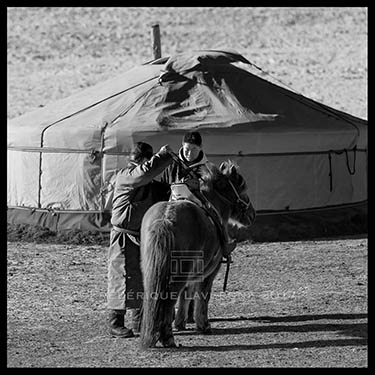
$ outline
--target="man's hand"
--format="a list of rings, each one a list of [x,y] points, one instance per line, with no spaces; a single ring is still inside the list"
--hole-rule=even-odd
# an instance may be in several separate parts
[[[172,153],[173,151],[171,147],[167,144],[167,145],[162,146],[159,151],[158,153]]]

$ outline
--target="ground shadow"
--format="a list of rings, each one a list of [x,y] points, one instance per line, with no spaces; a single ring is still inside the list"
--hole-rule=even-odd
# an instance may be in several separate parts
[[[241,316],[239,317],[221,317],[211,318],[209,322],[228,321],[244,321],[265,322],[269,323],[290,322],[298,322],[314,320],[325,320],[323,319],[332,320],[345,320],[368,319],[368,313],[335,313],[333,314],[317,314],[309,315],[283,316],[270,316],[248,317]]]
[[[314,348],[333,347],[356,346],[367,346],[367,339],[336,339],[332,340],[319,340],[300,342],[280,343],[258,344],[253,344],[245,345],[241,344],[237,345],[213,346],[182,346],[177,349],[179,351],[211,351],[224,352],[228,351],[249,350],[276,349],[293,349]]]
[[[315,324],[293,325],[276,325],[262,326],[240,327],[218,328],[213,328],[211,335],[236,335],[245,334],[268,333],[297,332],[295,333],[312,332],[324,332],[335,331],[340,334],[347,336],[356,337],[367,339],[368,335],[368,327],[367,323],[361,323],[357,324]],[[191,335],[195,333],[195,331],[180,331],[175,334],[181,336],[184,335]]]
[[[296,332],[320,332],[336,331],[340,334],[351,336],[359,337],[367,339],[367,330],[368,328],[367,323],[361,323],[359,324],[316,324],[294,325],[278,325],[245,327],[227,328],[212,328],[212,335],[235,335],[244,334],[267,333]],[[183,335],[184,331],[179,334]]]
[[[332,331],[347,338],[340,339],[316,340],[311,341],[279,343],[261,344],[214,346],[201,346],[181,347],[180,350],[223,351],[242,350],[277,349],[300,348],[317,348],[335,346],[367,346],[368,340],[368,322],[350,323],[323,322],[319,323],[299,324],[290,324],[290,323],[321,320],[348,320],[367,319],[367,313],[347,314],[336,313],[338,314],[320,314],[291,316],[273,317],[269,316],[257,317],[221,318],[213,318],[210,322],[229,321],[249,321],[263,323],[271,323],[266,325],[253,325],[245,327],[212,328],[212,335],[234,335],[264,333],[271,333],[294,332],[298,333],[315,332],[327,332]],[[175,336],[194,335],[198,333],[193,330],[186,330],[188,331],[175,332]],[[274,324],[276,323],[286,323],[284,324]]]

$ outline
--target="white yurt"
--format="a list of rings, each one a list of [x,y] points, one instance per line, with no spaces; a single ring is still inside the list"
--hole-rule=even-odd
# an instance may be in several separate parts
[[[116,172],[127,165],[129,153],[134,143],[141,140],[151,144],[155,150],[167,143],[175,150],[179,149],[184,131],[197,129],[202,135],[204,149],[209,159],[217,165],[227,159],[235,160],[247,182],[250,196],[257,213],[256,225],[259,231],[263,225],[285,221],[297,228],[312,219],[320,223],[322,218],[340,224],[340,220],[357,220],[359,216],[367,215],[367,121],[329,107],[274,84],[249,71],[249,61],[237,53],[229,51],[195,51],[164,58],[139,66],[112,79],[84,90],[74,95],[8,121],[7,196],[8,223],[20,223],[37,225],[55,230],[79,229],[104,232],[110,229],[111,203]]]

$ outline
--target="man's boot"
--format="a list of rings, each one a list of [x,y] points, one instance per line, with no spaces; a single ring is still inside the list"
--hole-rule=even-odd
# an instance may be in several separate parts
[[[138,334],[139,332],[140,334],[141,318],[141,310],[140,308],[136,308],[131,310],[132,312],[132,318],[131,323],[133,332]]]
[[[109,310],[108,322],[110,333],[112,336],[122,338],[127,338],[134,337],[134,334],[132,330],[124,326],[124,321],[126,310]]]

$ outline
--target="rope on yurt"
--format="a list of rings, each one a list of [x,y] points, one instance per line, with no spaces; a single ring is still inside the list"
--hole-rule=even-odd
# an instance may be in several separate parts
[[[330,192],[332,192],[333,188],[333,184],[332,179],[333,181],[332,170],[332,153],[335,153],[336,155],[340,155],[345,152],[346,160],[346,164],[348,171],[350,175],[354,175],[356,171],[356,158],[357,146],[354,146],[352,150],[345,149],[341,151],[333,150],[328,151],[329,164],[329,168],[330,188]],[[349,160],[348,151],[353,151],[354,156],[353,163],[353,167],[351,170]]]
[[[354,158],[353,161],[353,168],[351,171],[349,163],[348,151],[349,150],[345,149],[346,159],[347,167],[350,175],[354,175],[356,170],[356,156],[357,146],[354,146],[353,151],[352,149]]]
[[[104,193],[104,156],[103,158],[104,152],[104,141],[105,131],[108,125],[108,122],[105,122],[103,127],[101,129],[101,148],[99,153],[101,158],[100,163],[101,182],[99,183],[101,184],[100,191],[100,195],[101,199],[100,200],[101,210],[104,211],[105,204]]]
[[[159,76],[155,76],[142,82],[123,90],[105,98],[82,109],[73,113],[73,114],[67,116],[54,122],[55,123],[50,124],[43,129],[43,132],[49,128],[50,127],[58,123],[74,116],[101,103],[113,98],[134,88],[151,81],[159,78]]]
[[[328,152],[329,164],[329,175],[330,187],[330,191],[331,193],[333,189],[332,176],[332,159],[331,152]]]

